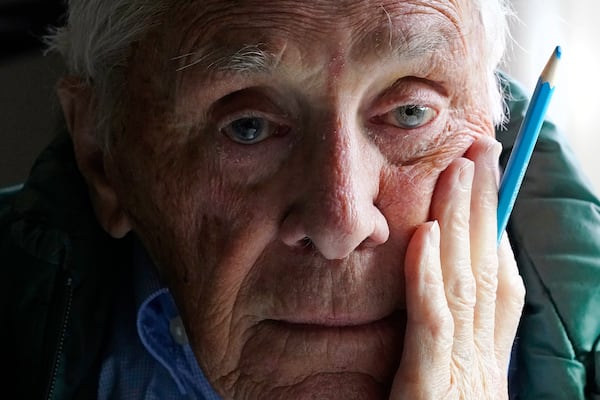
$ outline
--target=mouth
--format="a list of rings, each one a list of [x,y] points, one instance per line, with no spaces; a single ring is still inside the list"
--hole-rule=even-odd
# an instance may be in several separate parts
[[[381,318],[377,317],[361,316],[327,316],[311,318],[287,318],[276,320],[271,320],[272,322],[280,324],[290,329],[307,330],[338,330],[342,329],[357,330],[370,327],[374,328],[380,325],[386,325],[393,324],[400,321],[403,313],[399,311],[394,312]]]
[[[403,336],[405,321],[405,313],[400,311],[396,311],[381,318],[357,317],[342,317],[338,316],[334,317],[305,318],[299,319],[294,318],[265,321],[275,329],[286,332],[291,335],[300,335],[311,341],[316,341],[335,338],[342,341],[346,339],[353,341],[368,341],[385,336]]]
[[[259,324],[251,339],[246,343],[244,357],[250,367],[261,365],[260,373],[272,376],[291,376],[301,371],[305,374],[322,373],[358,373],[370,376],[379,382],[386,382],[393,375],[401,353],[405,326],[405,311],[396,311],[380,318],[351,316],[320,316],[316,318],[288,318],[264,320]]]

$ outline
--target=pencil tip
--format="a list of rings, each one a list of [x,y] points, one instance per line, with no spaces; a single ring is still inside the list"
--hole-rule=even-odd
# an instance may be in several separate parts
[[[562,50],[561,46],[556,46],[555,50],[555,54],[556,58],[560,59],[562,55]]]
[[[544,82],[548,82],[552,88],[555,84],[557,65],[559,64],[562,54],[562,48],[559,46],[557,46],[552,54],[549,59],[540,77]]]

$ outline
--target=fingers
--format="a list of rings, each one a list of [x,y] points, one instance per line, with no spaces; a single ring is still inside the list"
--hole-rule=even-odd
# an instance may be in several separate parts
[[[510,355],[514,340],[517,330],[524,303],[525,293],[524,285],[520,275],[507,237],[505,234],[501,241],[499,249],[499,260],[498,279],[497,298],[495,318],[495,323],[498,328],[502,327],[502,329],[497,329],[494,336],[496,357],[500,365],[507,369],[510,361]]]
[[[498,366],[508,367],[511,350],[521,313],[524,299],[524,289],[510,245],[505,235],[498,249],[497,244],[496,216],[497,204],[497,161],[502,148],[495,140],[483,139],[474,143],[465,155],[476,164],[474,177],[470,227],[471,231],[471,262],[477,288],[476,305],[474,312],[474,335],[475,343],[485,355],[485,349],[494,349]]]
[[[494,140],[486,138],[475,142],[467,152],[465,156],[473,161],[475,165],[471,204],[470,236],[471,248],[471,265],[476,287],[476,303],[473,326],[476,345],[481,349],[494,349],[494,341],[497,280],[498,274],[497,239],[497,221],[496,217],[497,203],[497,191],[498,159],[501,149],[500,144]]]
[[[522,285],[510,247],[504,244],[499,251],[497,244],[497,222],[496,217],[497,201],[498,159],[501,147],[494,139],[484,137],[474,142],[462,159],[455,160],[440,176],[432,202],[432,219],[438,220],[440,225],[440,249],[441,267],[445,288],[446,300],[454,322],[454,342],[452,352],[453,361],[458,369],[468,370],[474,367],[473,363],[488,365],[490,374],[496,368],[500,369],[508,365],[512,343],[517,327],[522,305]]]
[[[407,323],[404,342],[404,347],[400,366],[392,388],[393,398],[414,398],[415,393],[419,393],[421,398],[436,398],[439,388],[431,383],[436,382],[449,384],[450,380],[449,366],[451,361],[451,352],[453,344],[453,320],[445,298],[443,277],[440,262],[440,234],[437,222],[430,222],[418,227],[407,248],[405,267],[406,289]]]
[[[443,277],[446,300],[454,321],[454,340],[452,352],[454,359],[459,368],[469,370],[473,357],[473,315],[476,302],[476,286],[471,265],[470,226],[471,193],[474,174],[474,163],[464,158],[460,158],[453,161],[439,177],[432,203],[432,218],[439,221],[441,242],[440,247],[441,268]]]
[[[407,321],[404,348],[400,368],[395,379],[392,394],[396,395],[409,394],[408,398],[440,398],[450,393],[469,398],[493,398],[506,395],[507,368],[523,302],[524,290],[510,246],[505,238],[497,248],[496,227],[497,185],[499,146],[492,138],[481,138],[474,142],[463,158],[456,159],[440,174],[431,203],[431,218],[435,221],[424,224],[417,229],[408,246],[405,262]]]
[[[440,177],[432,205],[432,217],[440,221],[441,229],[441,258],[448,302],[455,320],[455,356],[459,360],[464,357],[464,363],[468,363],[473,351],[477,348],[484,354],[489,354],[492,358],[492,349],[495,349],[496,313],[496,299],[498,272],[498,257],[496,235],[496,225],[498,159],[501,149],[500,144],[490,138],[485,137],[474,142],[465,155],[471,165],[471,182],[465,171],[469,162],[463,159],[455,160]]]

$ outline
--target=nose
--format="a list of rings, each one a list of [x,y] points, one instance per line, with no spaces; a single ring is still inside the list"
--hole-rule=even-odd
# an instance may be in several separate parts
[[[382,163],[376,146],[356,130],[343,129],[340,123],[335,123],[336,127],[328,130],[308,146],[303,169],[297,187],[290,187],[297,195],[281,226],[281,240],[290,247],[306,247],[309,243],[327,259],[342,259],[358,248],[373,247],[386,242],[389,236],[389,227],[384,216],[375,204],[378,193]]]

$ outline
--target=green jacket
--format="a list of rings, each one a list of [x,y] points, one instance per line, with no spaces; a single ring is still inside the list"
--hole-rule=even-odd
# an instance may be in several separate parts
[[[69,138],[62,133],[38,158],[24,187],[0,190],[0,263],[1,357],[6,371],[2,375],[2,397],[9,399],[95,399],[102,346],[106,338],[111,306],[118,283],[128,279],[131,239],[114,240],[104,233],[95,220],[83,180],[77,170]],[[600,399],[600,203],[581,174],[565,140],[549,122],[543,128],[507,230],[527,289],[526,302],[513,358],[516,373],[510,383],[518,399]],[[509,104],[511,119],[505,130],[499,130],[496,135],[505,147],[500,161],[505,165],[527,103],[524,92],[512,83],[505,88],[513,93]]]

